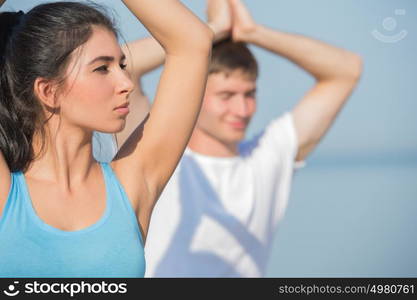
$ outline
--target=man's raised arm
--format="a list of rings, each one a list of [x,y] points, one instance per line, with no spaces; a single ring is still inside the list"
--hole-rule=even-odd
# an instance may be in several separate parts
[[[341,109],[352,92],[360,77],[362,66],[361,58],[356,54],[301,35],[290,34],[274,30],[255,23],[245,6],[238,0],[229,0],[232,8],[234,22],[232,32],[233,40],[250,43],[261,47],[288,59],[312,75],[316,80],[316,84],[300,101],[293,110],[293,115],[299,146],[296,160],[304,160],[319,142],[330,127]]]

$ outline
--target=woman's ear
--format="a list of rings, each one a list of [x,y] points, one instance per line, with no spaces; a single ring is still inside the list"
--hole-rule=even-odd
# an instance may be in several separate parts
[[[34,83],[34,92],[36,96],[42,104],[48,108],[55,110],[56,109],[60,106],[57,100],[57,89],[58,87],[56,82],[52,80],[50,80],[43,78],[37,78]]]

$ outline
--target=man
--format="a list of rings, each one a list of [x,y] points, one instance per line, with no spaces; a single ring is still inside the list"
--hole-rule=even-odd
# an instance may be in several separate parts
[[[214,46],[205,97],[199,119],[182,160],[156,205],[152,216],[146,248],[147,277],[255,277],[264,276],[274,234],[286,208],[294,169],[301,164],[316,146],[330,127],[356,85],[361,73],[361,60],[357,55],[306,37],[273,30],[256,23],[240,0],[210,0],[208,9],[209,17],[215,31],[222,32],[222,38],[229,36],[232,41],[223,41]],[[262,133],[249,141],[243,142],[247,127],[256,110],[256,81],[258,70],[256,61],[248,49],[246,43],[256,45],[291,61],[312,75],[316,80],[316,84],[298,103],[293,110],[284,114],[271,122]]]

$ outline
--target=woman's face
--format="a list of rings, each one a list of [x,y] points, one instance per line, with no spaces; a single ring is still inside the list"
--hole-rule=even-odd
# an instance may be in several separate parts
[[[65,82],[63,90],[58,97],[60,105],[61,124],[65,122],[70,125],[97,131],[113,133],[121,131],[125,127],[126,117],[129,112],[128,103],[128,97],[134,86],[126,69],[125,58],[114,34],[105,28],[97,26],[93,26],[93,33],[89,40],[84,44],[74,51],[73,56],[67,70]]]

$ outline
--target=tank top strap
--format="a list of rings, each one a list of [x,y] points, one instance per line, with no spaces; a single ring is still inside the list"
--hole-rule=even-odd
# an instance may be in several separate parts
[[[11,182],[8,195],[6,199],[7,199],[1,215],[0,216],[0,225],[5,222],[5,220],[9,218],[13,219],[12,213],[20,211],[24,203],[21,196],[23,195],[22,190],[22,184],[20,179],[19,181],[19,176],[22,172],[12,172],[11,175]]]

